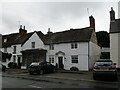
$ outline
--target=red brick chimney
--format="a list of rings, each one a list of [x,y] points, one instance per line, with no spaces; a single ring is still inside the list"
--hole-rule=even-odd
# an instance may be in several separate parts
[[[19,34],[23,35],[21,34],[27,34],[27,30],[25,30],[25,25],[23,29],[22,30],[22,25],[20,25],[19,32]]]
[[[91,15],[89,18],[90,24],[90,28],[93,28],[95,32],[95,20],[93,16]]]
[[[113,7],[111,7],[110,16],[110,21],[116,20],[115,19],[115,13],[113,9]]]

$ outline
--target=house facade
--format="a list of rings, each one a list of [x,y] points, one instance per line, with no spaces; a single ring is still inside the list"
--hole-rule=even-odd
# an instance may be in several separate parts
[[[114,8],[111,8],[110,15],[110,52],[111,60],[113,60],[113,62],[117,64],[117,66],[116,64],[117,68],[120,68],[120,46],[119,48],[120,44],[120,19],[115,19],[115,13],[113,9]]]
[[[93,64],[96,60],[100,58],[100,48],[97,44],[97,41],[95,31],[95,21],[92,15],[89,17],[90,21],[90,26],[88,27],[78,29],[74,29],[66,30],[65,31],[52,33],[49,29],[47,34],[43,34],[41,31],[37,31],[30,33],[26,33],[26,32],[25,28],[20,27],[19,32],[14,36],[15,40],[12,40],[13,42],[9,44],[7,41],[7,46],[4,41],[3,44],[3,49],[5,49],[5,44],[8,50],[9,47],[10,51],[9,51],[12,55],[11,60],[8,61],[12,62],[16,62],[18,65],[21,64],[21,68],[26,68],[33,62],[47,61],[56,66],[56,68],[61,69],[70,70],[71,67],[76,67],[80,70],[85,70],[87,71],[92,68]],[[4,34],[3,37],[3,42],[6,38],[6,36]],[[10,36],[12,37],[12,35],[7,35]]]

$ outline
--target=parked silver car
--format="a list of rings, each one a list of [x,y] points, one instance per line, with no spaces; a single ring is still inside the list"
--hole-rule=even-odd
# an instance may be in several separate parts
[[[105,78],[109,76],[111,77],[111,79],[117,80],[117,73],[116,64],[114,63],[110,60],[100,60],[96,61],[93,67],[93,79],[95,80],[99,77],[105,77]]]

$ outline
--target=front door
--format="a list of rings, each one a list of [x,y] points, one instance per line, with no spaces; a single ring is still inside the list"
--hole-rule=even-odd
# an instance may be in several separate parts
[[[63,69],[63,57],[58,57],[58,67],[59,69]]]
[[[21,68],[21,62],[20,64],[21,57],[18,57],[18,68]]]

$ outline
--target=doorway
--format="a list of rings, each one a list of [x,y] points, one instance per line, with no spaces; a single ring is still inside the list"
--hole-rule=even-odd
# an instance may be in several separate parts
[[[60,69],[64,69],[63,61],[63,57],[58,57],[58,68]]]
[[[21,67],[21,63],[20,60],[21,62],[21,57],[19,55],[18,58],[18,66],[19,70]]]

